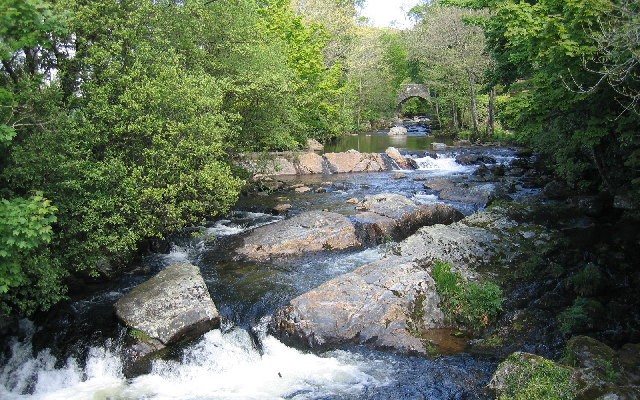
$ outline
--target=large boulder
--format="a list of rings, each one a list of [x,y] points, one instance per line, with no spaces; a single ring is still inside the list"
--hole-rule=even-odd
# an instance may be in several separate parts
[[[127,326],[143,335],[167,345],[188,339],[194,338],[218,326],[220,321],[219,313],[211,298],[206,285],[197,266],[184,263],[167,267],[154,277],[136,287],[114,304],[117,317]]]
[[[473,214],[458,222],[448,225],[437,225],[420,228],[417,232],[398,244],[394,250],[395,253],[410,259],[439,260],[449,262],[456,266],[462,267],[472,265],[480,266],[491,263],[494,258],[501,254],[505,256],[510,255],[517,247],[516,239],[509,240],[509,231],[515,229],[517,223],[503,216],[490,212],[481,212]]]
[[[592,338],[580,336],[569,339],[564,357],[559,363],[530,353],[518,352],[512,354],[498,366],[487,387],[501,398],[565,398],[588,399],[609,399],[628,400],[637,399],[640,392],[638,375],[639,345],[626,344],[619,352]],[[627,360],[628,348],[633,355],[631,360]]]
[[[577,392],[575,370],[534,354],[517,352],[510,356],[498,366],[487,387],[494,392],[499,398],[538,399],[576,399]]]
[[[361,153],[355,150],[350,150],[346,152],[336,153],[328,153],[324,154],[324,158],[327,160],[329,168],[332,173],[368,172],[379,172],[387,170],[385,161],[381,154],[377,153]]]
[[[437,224],[450,224],[463,218],[462,214],[451,206],[442,204],[418,205],[411,200],[401,195],[388,193],[366,196],[359,208],[362,212],[353,217],[356,224],[365,235],[362,241],[379,243],[390,238],[398,240],[406,237],[416,231],[418,227]]]
[[[544,236],[534,227],[522,226],[502,215],[491,212],[481,212],[447,226],[439,224],[423,227],[402,242],[389,249],[389,253],[380,261],[361,267],[353,272],[336,278],[296,298],[277,312],[272,329],[286,340],[308,346],[328,346],[355,343],[366,343],[403,352],[428,353],[428,331],[445,326],[437,292],[430,274],[430,268],[436,260],[449,261],[465,279],[477,280],[479,276],[470,266],[490,265],[497,256],[511,257],[522,239],[537,242]],[[381,223],[392,225],[394,218],[403,214],[395,209],[388,210],[383,207],[374,207],[375,201],[369,198],[370,211],[365,212],[366,216],[379,215]],[[397,201],[404,206],[410,206],[403,201]]]
[[[272,224],[260,227],[251,232],[244,240],[243,244],[236,251],[237,255],[241,258],[259,261],[275,257],[275,258],[333,249],[345,249],[362,245],[356,236],[355,228],[348,218],[340,214],[321,211],[312,211],[300,214],[288,219]]]
[[[579,398],[604,398],[633,399],[640,393],[640,344],[626,344],[617,351],[596,339],[586,336],[574,336],[567,343],[564,357],[562,361],[577,369]]]
[[[322,174],[324,170],[324,159],[319,155],[315,153],[306,153],[301,155],[297,159],[297,165],[298,173],[303,175],[306,174]]]
[[[425,343],[420,337],[420,332],[425,329],[444,327],[444,316],[438,305],[440,300],[434,288],[434,282],[427,269],[414,262],[409,262],[396,258],[387,258],[360,268],[351,273],[340,276],[292,300],[289,305],[279,310],[273,319],[272,328],[285,341],[310,347],[319,347],[355,343],[360,344],[364,343],[382,348],[389,348],[408,353],[427,353]]]

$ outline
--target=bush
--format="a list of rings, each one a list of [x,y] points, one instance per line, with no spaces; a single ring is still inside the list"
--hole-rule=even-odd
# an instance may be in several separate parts
[[[566,335],[573,333],[580,333],[585,332],[592,328],[594,321],[603,311],[603,307],[597,300],[579,297],[573,302],[575,303],[556,316],[560,326],[560,331]]]
[[[589,263],[580,271],[569,278],[568,283],[577,295],[586,296],[595,294],[600,284],[602,277],[598,266],[592,263]]]
[[[436,284],[436,289],[441,298],[441,306],[447,318],[467,328],[474,330],[482,329],[494,321],[501,310],[504,299],[501,288],[496,284],[492,282],[481,283],[467,282],[459,273],[452,271],[451,264],[437,260],[432,267],[432,276]]]

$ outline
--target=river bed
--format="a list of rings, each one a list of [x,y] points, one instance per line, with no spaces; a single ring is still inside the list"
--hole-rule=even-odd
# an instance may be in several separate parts
[[[230,260],[228,249],[252,228],[283,219],[268,212],[273,205],[285,201],[292,205],[291,214],[317,209],[325,209],[346,214],[355,212],[346,199],[384,192],[398,193],[423,203],[441,201],[422,186],[422,178],[437,176],[468,176],[478,167],[458,165],[453,159],[460,150],[439,150],[437,159],[424,156],[434,139],[422,132],[408,149],[398,142],[397,148],[410,152],[420,167],[414,171],[403,171],[407,178],[393,179],[397,171],[363,174],[317,175],[285,178],[290,182],[325,188],[324,192],[256,194],[241,199],[237,210],[225,219],[213,221],[174,239],[170,253],[149,255],[146,259],[142,274],[132,275],[96,289],[92,295],[72,301],[42,328],[23,320],[21,336],[10,339],[11,351],[0,360],[0,399],[355,399],[485,399],[483,388],[498,363],[462,352],[430,358],[405,356],[358,346],[325,351],[303,351],[286,346],[267,333],[266,326],[271,315],[292,298],[334,277],[381,258],[386,245],[365,249],[308,256],[271,264],[241,263]],[[134,287],[167,266],[179,261],[187,261],[199,266],[222,317],[222,327],[174,350],[161,360],[154,361],[152,372],[128,379],[123,372],[122,345],[125,329],[118,324],[112,310],[113,303]],[[481,151],[490,153],[499,163],[508,163],[513,157],[514,149],[488,148]],[[357,136],[370,144],[363,151],[389,145],[388,139],[379,134]],[[479,206],[451,203],[467,215],[477,210]]]

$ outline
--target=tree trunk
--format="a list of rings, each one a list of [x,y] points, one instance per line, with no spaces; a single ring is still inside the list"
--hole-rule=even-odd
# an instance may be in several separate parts
[[[439,101],[437,97],[435,99],[435,105],[436,117],[438,122],[438,126],[441,130],[442,126],[442,123],[440,113],[439,105]]]
[[[615,195],[616,191],[616,186],[610,178],[607,168],[603,159],[604,145],[601,143],[592,147],[591,152],[594,164],[597,169],[606,191],[611,195]]]
[[[472,72],[467,73],[469,77],[470,91],[470,107],[472,123],[473,132],[472,136],[472,140],[478,138],[479,134],[477,107],[476,101],[475,82],[475,78]]]
[[[488,137],[493,137],[495,132],[495,102],[496,90],[493,86],[489,92],[488,116],[486,133]]]
[[[452,113],[453,121],[452,121],[454,132],[456,132],[456,134],[459,130],[458,113],[458,111],[457,106],[455,102],[453,102],[452,107]]]

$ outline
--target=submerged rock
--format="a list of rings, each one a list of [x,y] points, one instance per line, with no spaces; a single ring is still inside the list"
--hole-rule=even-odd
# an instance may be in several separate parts
[[[272,224],[260,227],[251,232],[244,240],[244,244],[236,250],[236,254],[241,258],[260,261],[275,257],[284,257],[325,250],[345,249],[362,245],[356,237],[355,228],[348,218],[340,214],[322,211],[312,211],[300,214],[291,218]]]
[[[445,150],[447,147],[447,145],[443,143],[433,142],[432,145],[433,150]]]
[[[424,187],[437,192],[439,198],[443,200],[453,201],[472,204],[481,207],[486,207],[490,202],[494,200],[496,196],[497,188],[494,183],[472,182],[454,182],[453,180],[444,178],[436,178],[425,182]]]
[[[465,165],[496,164],[496,159],[490,156],[483,154],[466,153],[456,156],[455,160],[458,164]]]
[[[194,338],[218,326],[220,321],[219,313],[210,295],[198,268],[194,265],[182,263],[167,267],[154,277],[136,287],[115,303],[114,307],[118,317],[126,326],[139,332],[166,345],[175,343],[179,341]]]

